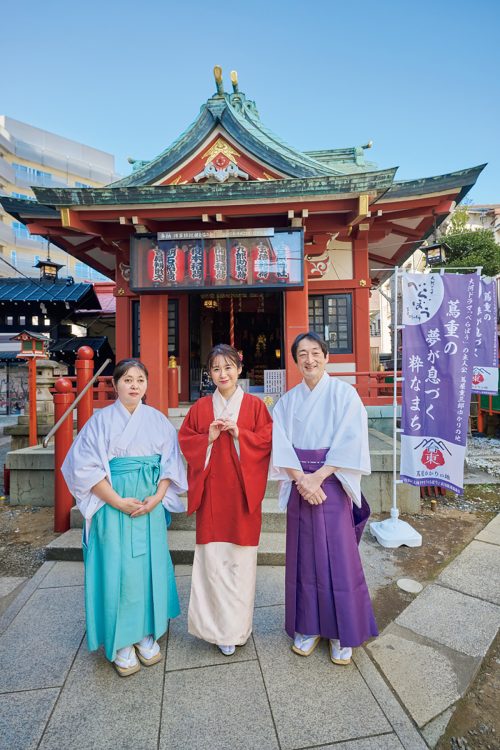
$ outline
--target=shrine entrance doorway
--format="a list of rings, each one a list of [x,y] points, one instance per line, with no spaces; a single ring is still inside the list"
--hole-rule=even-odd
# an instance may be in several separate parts
[[[276,370],[285,368],[285,354],[283,350],[284,332],[284,293],[280,291],[231,293],[227,292],[190,295],[189,303],[190,353],[190,399],[195,400],[208,391],[211,386],[203,372],[209,351],[216,343],[230,343],[233,337],[235,348],[241,352],[243,365],[242,378],[250,392],[264,392],[264,370]]]

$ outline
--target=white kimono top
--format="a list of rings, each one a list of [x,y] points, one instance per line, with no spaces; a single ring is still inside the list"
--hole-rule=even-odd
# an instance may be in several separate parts
[[[371,473],[368,436],[367,413],[356,391],[349,383],[325,374],[311,391],[304,381],[282,396],[273,409],[273,443],[270,475],[271,479],[281,480],[279,499],[280,508],[284,510],[288,502],[292,483],[285,468],[301,470],[301,465],[294,448],[314,450],[324,448],[329,449],[324,464],[338,468],[336,475],[347,494],[356,505],[361,506],[361,476]]]
[[[82,514],[87,521],[105,504],[90,490],[105,477],[111,483],[110,461],[116,457],[135,457],[161,454],[160,479],[169,479],[170,483],[162,503],[169,511],[182,512],[186,509],[178,496],[187,490],[186,472],[181,457],[175,428],[160,411],[141,403],[136,408],[132,415],[118,399],[115,403],[95,413],[89,420],[77,436],[62,465],[61,470],[69,489],[73,495]]]

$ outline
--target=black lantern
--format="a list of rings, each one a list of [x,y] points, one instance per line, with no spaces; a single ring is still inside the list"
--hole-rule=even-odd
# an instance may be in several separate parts
[[[434,242],[434,243],[425,247],[421,248],[425,254],[426,258],[426,266],[432,267],[433,266],[444,265],[446,262],[446,251],[450,249],[445,242]]]
[[[38,260],[34,267],[40,269],[40,280],[47,280],[56,281],[58,277],[58,272],[64,265],[53,261],[49,257],[45,260]]]

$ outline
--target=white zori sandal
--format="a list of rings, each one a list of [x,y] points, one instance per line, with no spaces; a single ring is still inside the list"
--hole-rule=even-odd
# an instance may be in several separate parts
[[[319,635],[314,635],[312,636],[295,633],[294,642],[291,648],[294,653],[306,657],[310,655],[315,650],[321,639]]]
[[[158,642],[154,640],[153,635],[145,636],[140,642],[134,644],[140,662],[145,666],[151,666],[159,662],[162,658],[162,656]]]
[[[346,665],[350,664],[352,655],[352,648],[349,647],[341,648],[339,639],[330,639],[330,655],[331,661],[335,664],[342,665]]]
[[[134,647],[133,646],[129,646],[117,650],[115,660],[112,662],[116,670],[121,677],[126,677],[132,675],[140,670],[140,665],[137,659]]]

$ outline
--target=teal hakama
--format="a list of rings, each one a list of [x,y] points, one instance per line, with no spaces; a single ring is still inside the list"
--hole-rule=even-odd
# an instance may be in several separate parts
[[[180,612],[173,567],[167,541],[167,512],[160,502],[149,514],[133,518],[105,503],[93,516],[87,544],[84,529],[85,597],[88,647],[91,652],[103,644],[106,656],[111,661],[115,659],[117,649],[131,645],[152,634],[155,640],[166,632],[169,618],[177,617]],[[113,489],[122,497],[134,497],[142,501],[148,496],[155,493],[160,477],[161,455],[115,458],[109,462]]]

